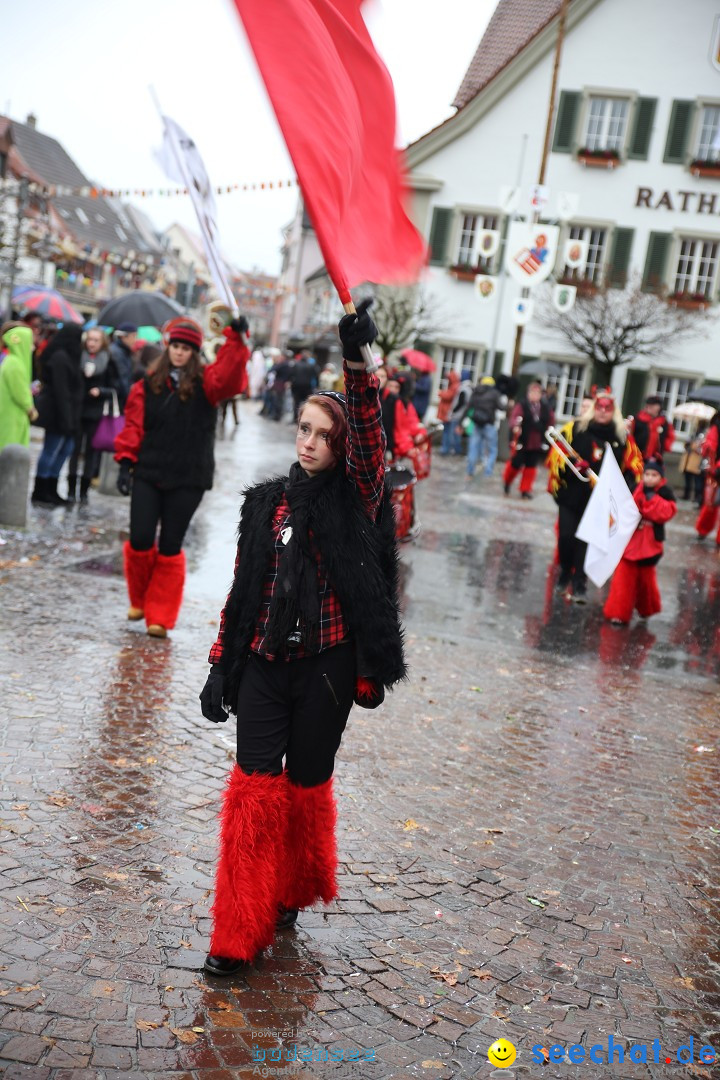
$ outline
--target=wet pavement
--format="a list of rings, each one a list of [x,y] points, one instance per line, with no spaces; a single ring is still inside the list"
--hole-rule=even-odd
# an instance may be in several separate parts
[[[659,575],[665,611],[648,623],[617,629],[602,622],[598,593],[581,609],[554,594],[554,505],[544,493],[531,502],[503,498],[499,476],[464,484],[461,461],[436,459],[432,477],[417,488],[422,535],[402,548],[405,616],[412,677],[376,713],[353,710],[338,761],[340,899],[327,909],[306,912],[248,974],[220,982],[200,974],[208,937],[218,798],[233,755],[234,727],[205,723],[196,702],[232,568],[237,494],[245,484],[286,468],[292,456],[292,427],[258,419],[256,405],[244,405],[240,432],[218,443],[218,478],[190,530],[188,591],[178,626],[166,642],[150,639],[128,622],[120,556],[128,502],[93,492],[87,510],[32,511],[26,532],[0,530],[0,701],[0,1075],[45,1080],[104,1078],[307,1076],[386,1080],[395,1077],[608,1076],[605,1064],[538,1063],[539,1049],[578,1043],[604,1061],[610,1036],[615,1046],[612,1076],[677,1076],[676,1051],[692,1037],[693,1075],[715,1075],[699,1054],[703,1044],[720,1049],[720,952],[718,941],[720,563],[713,543],[697,543],[686,503],[672,525]],[[512,1068],[494,1069],[486,1049],[497,1038],[509,1039],[519,1051]],[[629,1048],[646,1044],[648,1064],[629,1062]]]

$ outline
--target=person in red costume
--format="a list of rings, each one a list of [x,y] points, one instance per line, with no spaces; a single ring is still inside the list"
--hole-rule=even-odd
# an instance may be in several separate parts
[[[661,459],[646,460],[641,481],[634,490],[633,497],[641,515],[641,520],[629,542],[612,579],[610,591],[603,610],[604,617],[617,625],[624,625],[630,621],[633,612],[636,608],[642,619],[661,612],[661,600],[658,588],[655,568],[663,553],[664,525],[675,516],[677,509],[675,498],[671,488],[665,483],[664,468]]]
[[[720,464],[718,460],[720,445],[720,411],[716,411],[709,424],[701,450],[703,458],[707,460],[708,465],[705,475],[705,485],[703,503],[695,525],[698,535],[703,538],[710,534],[717,523],[718,515],[717,495],[720,478]],[[720,548],[720,527],[716,537],[716,543]]]
[[[675,437],[675,432],[672,424],[662,412],[662,399],[656,395],[652,395],[646,398],[645,405],[632,420],[629,429],[645,461],[651,458],[662,460],[664,455],[672,450]]]
[[[185,533],[205,491],[212,487],[217,403],[242,393],[247,385],[246,368],[249,352],[247,342],[248,324],[244,316],[234,320],[224,332],[225,340],[213,364],[203,367],[200,356],[203,334],[200,325],[182,316],[165,327],[166,348],[151,371],[132,386],[125,409],[125,428],[115,440],[115,458],[120,464],[117,486],[121,494],[130,496],[130,539],[124,545],[124,567],[130,602],[128,620],[145,619],[148,635],[163,639],[174,626],[181,606],[185,577],[185,557],[182,547]]]

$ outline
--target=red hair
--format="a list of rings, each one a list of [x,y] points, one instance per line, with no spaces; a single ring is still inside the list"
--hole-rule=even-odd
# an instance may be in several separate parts
[[[307,405],[315,405],[324,411],[330,419],[332,424],[328,438],[328,445],[337,461],[344,459],[346,446],[347,422],[346,412],[341,403],[332,397],[323,395],[312,394],[301,404],[298,414],[298,423],[302,418],[303,411]]]

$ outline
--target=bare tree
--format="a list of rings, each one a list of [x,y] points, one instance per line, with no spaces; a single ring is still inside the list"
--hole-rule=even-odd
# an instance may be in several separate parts
[[[590,295],[578,293],[575,305],[569,312],[557,312],[547,296],[540,304],[537,317],[540,326],[561,336],[578,352],[591,360],[597,373],[610,385],[616,368],[643,357],[657,357],[677,347],[681,342],[698,337],[707,337],[715,318],[704,307],[691,310],[676,305],[659,295],[643,292],[638,279],[633,281],[623,290],[605,287]]]
[[[406,289],[379,285],[373,287],[375,303],[371,313],[378,330],[376,345],[384,358],[410,347],[419,339],[431,340],[447,330],[446,323],[438,304],[421,289]]]

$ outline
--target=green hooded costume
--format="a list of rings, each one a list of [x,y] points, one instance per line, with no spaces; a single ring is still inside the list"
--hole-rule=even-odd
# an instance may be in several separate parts
[[[33,407],[33,399],[30,387],[32,378],[32,330],[27,326],[9,328],[2,337],[2,342],[8,348],[8,353],[0,365],[0,450],[9,445],[29,446],[30,422],[29,414]]]

